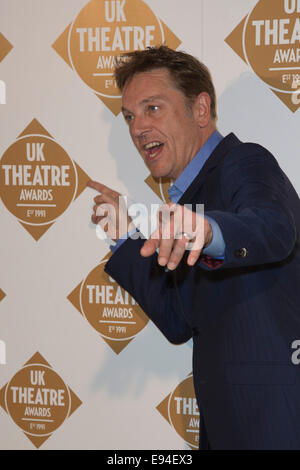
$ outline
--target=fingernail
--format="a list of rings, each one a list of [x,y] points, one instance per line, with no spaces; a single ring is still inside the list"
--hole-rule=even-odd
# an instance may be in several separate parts
[[[169,262],[167,266],[169,270],[174,270],[176,268],[176,264],[172,262],[170,264]]]
[[[158,258],[158,261],[159,265],[164,266],[166,265],[167,259],[165,258]]]

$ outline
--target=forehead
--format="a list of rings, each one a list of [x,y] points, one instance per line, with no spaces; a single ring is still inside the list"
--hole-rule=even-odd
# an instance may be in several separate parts
[[[125,108],[131,105],[138,104],[148,99],[149,97],[154,96],[166,97],[174,92],[183,96],[183,93],[177,89],[167,69],[162,68],[160,69],[155,69],[150,71],[137,73],[127,82],[124,88],[122,98],[122,103]]]

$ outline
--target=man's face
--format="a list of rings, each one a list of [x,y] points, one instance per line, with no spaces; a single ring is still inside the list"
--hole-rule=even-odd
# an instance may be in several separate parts
[[[173,83],[167,69],[163,68],[136,74],[126,84],[123,92],[122,107],[124,117],[129,126],[130,135],[145,163],[154,177],[167,177],[176,179],[195,155],[204,143],[200,126],[198,124],[196,112],[188,107],[184,95]]]

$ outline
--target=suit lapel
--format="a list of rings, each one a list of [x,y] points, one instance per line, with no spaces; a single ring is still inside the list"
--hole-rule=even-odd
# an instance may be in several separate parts
[[[191,202],[196,192],[198,192],[204,183],[207,176],[223,159],[230,150],[235,146],[240,144],[242,142],[232,133],[231,133],[223,139],[217,146],[207,160],[202,168],[198,174],[187,189],[178,202],[178,204],[186,204]]]

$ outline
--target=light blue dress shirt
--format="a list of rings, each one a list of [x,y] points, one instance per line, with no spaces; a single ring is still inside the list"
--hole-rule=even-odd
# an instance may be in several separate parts
[[[177,203],[203,167],[206,161],[223,138],[223,136],[216,130],[209,138],[195,156],[176,180],[172,186],[168,189],[169,197],[172,202]],[[213,234],[211,242],[207,247],[203,249],[203,253],[216,259],[224,259],[225,251],[225,244],[221,230],[216,221],[210,217],[205,216],[212,228]]]
[[[177,203],[186,190],[197,176],[207,160],[217,146],[224,137],[216,130],[209,138],[173,184],[168,190],[169,195],[171,202]],[[211,242],[207,247],[203,249],[203,253],[216,259],[224,259],[225,253],[225,244],[221,230],[216,221],[210,217],[205,216],[211,225],[213,234]],[[110,248],[114,253],[121,245],[134,231],[132,231],[125,237],[120,238],[115,245],[110,245]]]

